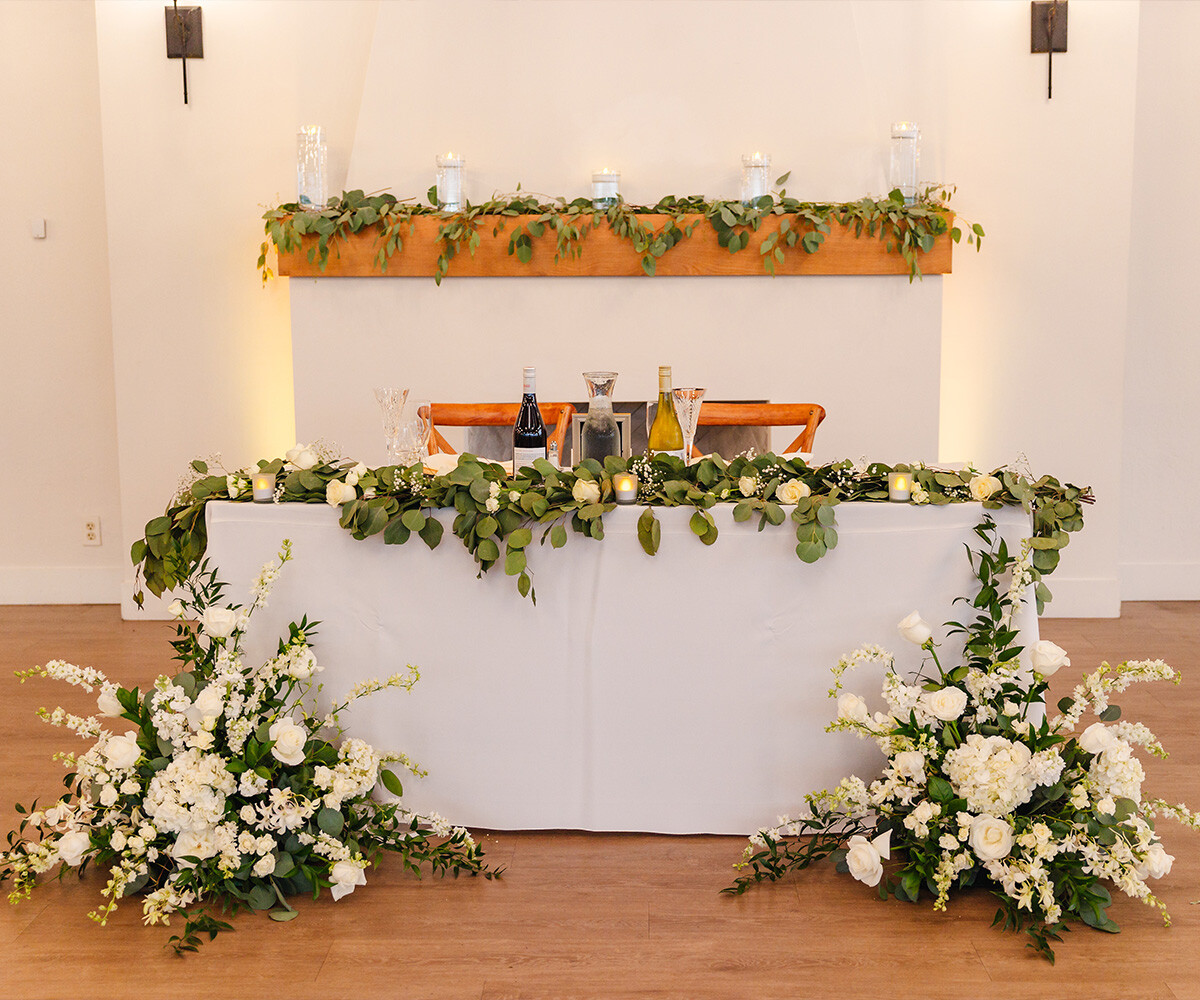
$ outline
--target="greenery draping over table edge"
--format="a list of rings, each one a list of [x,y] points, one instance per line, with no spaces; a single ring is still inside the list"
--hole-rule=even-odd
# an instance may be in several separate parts
[[[855,202],[801,202],[781,189],[748,202],[667,195],[652,206],[633,206],[619,197],[609,209],[594,209],[591,197],[570,200],[520,193],[520,184],[516,193],[498,195],[454,213],[438,210],[435,187],[428,192],[429,206],[385,192],[366,196],[362,190],[344,192],[319,210],[293,202],[271,208],[263,215],[267,239],[262,243],[257,265],[265,282],[274,274],[266,260],[271,244],[284,253],[301,250],[303,236],[316,236],[316,243],[307,250],[307,259],[324,272],[331,250],[337,255],[339,243],[360,232],[376,231],[376,266],[386,274],[390,258],[400,252],[417,216],[431,216],[441,219],[437,237],[440,247],[433,277],[438,284],[449,272],[451,261],[464,249],[473,256],[480,242],[480,226],[491,225],[493,237],[502,233],[516,216],[535,216],[511,229],[507,253],[526,265],[532,258],[534,241],[553,240],[555,262],[581,257],[588,232],[602,225],[632,245],[647,275],[654,276],[657,260],[691,236],[701,216],[713,227],[720,245],[733,254],[748,248],[751,235],[768,215],[782,216],[779,232],[768,235],[758,247],[765,271],[772,275],[785,258],[785,248],[817,254],[833,222],[854,227],[855,236],[881,239],[908,263],[910,280],[921,275],[919,255],[931,251],[937,237],[947,233],[957,243],[964,231],[954,224],[949,202],[953,187],[929,186],[908,204],[898,188],[880,200],[867,195]],[[984,230],[977,222],[966,229],[967,241],[981,248]],[[646,214],[668,215],[668,222],[656,230],[639,218]],[[776,188],[787,182],[788,173],[777,179]]]
[[[301,448],[300,468],[282,458],[258,461],[257,469],[276,473],[275,502],[335,503],[341,508],[340,524],[358,541],[379,534],[386,544],[405,544],[416,534],[432,550],[442,541],[443,525],[432,513],[443,508],[457,511],[452,528],[474,560],[480,577],[499,562],[521,592],[536,599],[526,553],[537,530],[539,544],[561,549],[568,539],[567,524],[577,533],[600,541],[604,535],[604,515],[615,507],[612,475],[628,470],[639,476],[637,502],[645,508],[638,521],[638,538],[646,553],[656,554],[661,538],[654,507],[693,507],[690,526],[701,543],[713,545],[719,532],[710,510],[718,504],[732,504],[735,522],[756,520],[759,531],[792,523],[799,560],[814,563],[837,545],[836,506],[843,502],[888,502],[888,472],[910,470],[915,481],[912,503],[937,505],[978,500],[987,511],[1018,504],[1033,515],[1031,572],[1039,614],[1051,595],[1042,578],[1054,570],[1071,533],[1083,528],[1083,505],[1093,501],[1092,492],[1045,475],[1035,480],[1012,468],[1000,467],[989,475],[914,465],[860,464],[842,461],[817,466],[769,453],[726,460],[716,454],[690,464],[668,455],[584,461],[572,469],[559,469],[542,459],[510,476],[501,465],[463,453],[454,469],[443,475],[427,475],[421,465],[372,468]],[[249,470],[215,474],[199,459],[164,514],[149,521],[130,552],[139,580],[134,598],[141,607],[144,597],[140,581],[156,596],[178,586],[199,567],[207,547],[205,507],[210,500],[250,501]]]

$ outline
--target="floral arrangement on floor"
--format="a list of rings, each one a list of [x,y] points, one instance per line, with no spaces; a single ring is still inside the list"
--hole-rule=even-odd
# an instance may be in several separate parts
[[[415,774],[423,773],[402,754],[383,754],[361,739],[346,738],[338,716],[358,699],[390,689],[410,689],[419,677],[413,666],[384,680],[360,683],[324,716],[313,715],[319,666],[311,645],[317,622],[292,623],[275,656],[255,667],[241,659],[241,642],[252,613],[265,605],[271,586],[292,552],[286,540],[278,558],[265,565],[254,583],[252,603],[247,608],[222,602],[223,585],[205,568],[184,583],[188,595],[171,606],[179,625],[172,645],[183,668],[172,677],[160,676],[145,693],[120,687],[97,670],[57,661],[18,674],[19,678],[50,677],[97,693],[98,716],[79,717],[58,708],[38,712],[49,724],[67,728],[92,744],[85,752],[55,755],[67,766],[66,793],[47,808],[17,806],[23,818],[0,854],[0,882],[12,880],[11,903],[30,896],[40,876],[57,868],[57,878],[94,862],[110,869],[101,907],[89,915],[103,925],[123,897],[140,894],[146,924],[168,924],[173,913],[185,914],[184,931],[168,941],[178,953],[198,950],[202,936],[232,929],[215,911],[266,910],[275,921],[298,916],[287,897],[326,890],[338,901],[366,882],[365,873],[383,851],[395,852],[412,872],[498,875],[483,865],[482,852],[464,828],[452,828],[442,817],[413,815],[401,806],[402,784],[386,764],[395,763]]]
[[[827,728],[875,740],[887,758],[881,776],[869,784],[851,775],[834,788],[807,795],[804,813],[753,835],[737,868],[750,869],[723,892],[736,894],[827,857],[885,898],[915,902],[925,890],[944,911],[952,890],[986,884],[1001,902],[994,924],[1028,933],[1031,947],[1051,961],[1068,916],[1108,933],[1120,930],[1106,911],[1113,898],[1105,884],[1167,912],[1146,881],[1169,874],[1172,863],[1153,827],[1156,816],[1169,816],[1192,828],[1200,828],[1200,818],[1183,806],[1141,796],[1145,771],[1133,748],[1166,757],[1163,747],[1143,724],[1123,721],[1112,697],[1137,681],[1180,680],[1172,668],[1160,660],[1102,664],[1060,702],[1055,716],[1045,715],[1046,678],[1071,663],[1064,650],[1044,639],[1029,651],[1018,645],[1012,619],[1032,580],[1031,541],[1012,555],[989,519],[975,529],[988,546],[971,553],[980,588],[972,600],[960,599],[977,613],[970,622],[947,622],[948,635],[964,638],[964,662],[942,666],[931,629],[915,611],[898,625],[902,636],[925,650],[926,661],[911,684],[895,673],[893,655],[871,644],[844,655],[833,669],[837,717]],[[863,698],[842,688],[846,673],[870,661],[887,667],[882,692],[889,711],[872,714]],[[898,850],[903,858],[885,873],[884,863]],[[1098,720],[1082,726],[1089,713]]]
[[[693,506],[691,528],[703,544],[715,543],[719,531],[710,511],[717,504],[733,504],[733,517],[740,522],[757,518],[758,529],[792,524],[798,559],[814,563],[837,545],[836,506],[843,502],[888,502],[888,472],[911,471],[915,482],[910,503],[920,506],[975,501],[987,510],[1019,505],[1033,515],[1031,584],[1040,611],[1051,595],[1042,578],[1054,570],[1071,533],[1083,528],[1083,506],[1093,501],[1091,491],[1044,476],[1035,479],[1023,468],[1002,467],[986,474],[970,468],[958,471],[916,465],[838,461],[812,467],[799,457],[745,454],[728,461],[716,454],[688,463],[666,455],[585,461],[570,469],[560,469],[541,459],[511,475],[499,464],[463,453],[453,469],[439,476],[426,473],[421,464],[375,468],[339,456],[334,447],[321,442],[297,445],[285,456],[232,472],[217,468],[220,458],[194,462],[164,514],[146,523],[145,537],[132,544],[131,557],[148,589],[157,596],[169,591],[196,570],[207,548],[204,508],[211,500],[251,501],[249,477],[260,469],[277,475],[275,502],[327,503],[341,508],[340,524],[359,540],[379,534],[387,544],[405,544],[415,534],[430,548],[438,547],[445,531],[434,510],[455,509],[453,531],[475,559],[480,576],[499,562],[523,595],[533,595],[526,550],[539,530],[539,544],[560,548],[568,541],[567,525],[587,538],[603,539],[603,517],[616,507],[611,476],[628,470],[638,475],[638,502],[646,507],[638,523],[638,537],[647,554],[656,554],[661,536],[654,507]]]

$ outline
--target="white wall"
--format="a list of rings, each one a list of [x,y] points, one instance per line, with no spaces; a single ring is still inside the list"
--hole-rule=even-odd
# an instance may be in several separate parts
[[[5,205],[0,243],[0,272],[3,292],[0,313],[0,451],[7,481],[0,493],[0,603],[110,603],[119,600],[120,568],[129,559],[122,535],[116,465],[117,435],[113,391],[113,367],[94,8],[90,3],[0,3],[0,176]],[[100,516],[102,546],[83,547],[83,519]],[[30,219],[46,219],[46,239],[31,238]]]
[[[1130,231],[1128,339],[1124,389],[1124,425],[1122,438],[1121,589],[1123,599],[1200,599],[1200,529],[1194,498],[1200,495],[1200,419],[1197,415],[1197,389],[1200,385],[1200,253],[1188,207],[1195,194],[1200,153],[1200,64],[1194,54],[1200,35],[1200,3],[1155,1],[1142,6],[1139,45],[1136,135],[1133,186],[1134,222]]]

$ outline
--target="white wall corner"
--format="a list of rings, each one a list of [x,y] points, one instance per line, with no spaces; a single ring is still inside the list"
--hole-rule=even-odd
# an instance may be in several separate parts
[[[68,566],[50,567],[17,567],[0,567],[0,604],[34,605],[39,604],[115,604],[121,601],[121,570],[117,567]]]
[[[1055,574],[1046,582],[1052,593],[1052,600],[1046,607],[1043,618],[1120,618],[1121,588],[1117,577],[1063,578]]]

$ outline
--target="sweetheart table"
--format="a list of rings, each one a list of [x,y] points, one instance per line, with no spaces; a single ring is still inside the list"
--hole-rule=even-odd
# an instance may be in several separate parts
[[[404,546],[385,546],[379,535],[358,542],[338,525],[339,509],[324,505],[211,502],[207,506],[209,560],[229,586],[226,598],[246,603],[249,583],[286,537],[295,551],[245,641],[248,656],[267,658],[292,619],[320,619],[315,642],[324,706],[359,682],[417,665],[422,676],[411,692],[390,691],[359,702],[347,713],[350,734],[410,756],[429,776],[404,780],[406,805],[476,828],[746,834],[798,809],[806,792],[833,785],[852,771],[868,781],[879,772],[883,757],[873,743],[822,731],[837,709],[826,695],[838,656],[868,642],[894,651],[904,674],[918,667],[922,651],[900,639],[895,624],[915,608],[932,624],[970,614],[953,599],[974,589],[964,545],[979,543],[972,530],[984,515],[979,503],[916,507],[907,504],[845,503],[836,508],[840,545],[813,565],[796,558],[794,531],[732,521],[732,503],[711,509],[721,534],[713,546],[702,545],[687,525],[692,508],[656,508],[663,536],[657,556],[646,555],[635,535],[640,506],[619,507],[604,516],[606,538],[595,541],[572,532],[563,550],[531,544],[527,552],[538,603],[522,598],[500,565],[478,580],[473,559],[449,529],[454,511],[439,512],[447,530],[440,546],[431,552],[415,535]],[[1030,533],[1030,518],[1019,507],[990,512],[1012,550]],[[880,667],[849,674],[845,685],[880,710]],[[1027,649],[1037,640],[1037,614],[1026,606],[1015,620]],[[962,650],[935,627],[944,665]]]

